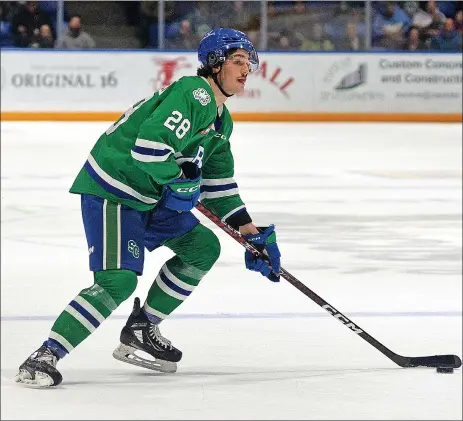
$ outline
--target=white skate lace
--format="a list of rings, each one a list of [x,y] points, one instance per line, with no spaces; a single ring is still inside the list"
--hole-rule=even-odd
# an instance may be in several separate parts
[[[170,341],[161,335],[158,325],[152,324],[151,325],[149,330],[151,337],[152,337],[158,341],[164,348],[168,348],[171,350],[172,348],[171,341]]]
[[[56,367],[57,363],[57,357],[47,348],[43,351],[37,351],[33,354],[31,355],[31,359],[38,361],[42,361],[53,366],[54,367]]]

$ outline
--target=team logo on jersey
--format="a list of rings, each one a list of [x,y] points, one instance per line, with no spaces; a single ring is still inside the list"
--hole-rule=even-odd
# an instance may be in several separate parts
[[[199,88],[195,90],[194,89],[193,94],[194,98],[200,102],[202,104],[200,105],[206,106],[211,100],[211,98],[207,91],[203,88]]]
[[[129,240],[128,243],[128,250],[135,258],[139,258],[140,252],[139,248],[135,241],[131,240]]]

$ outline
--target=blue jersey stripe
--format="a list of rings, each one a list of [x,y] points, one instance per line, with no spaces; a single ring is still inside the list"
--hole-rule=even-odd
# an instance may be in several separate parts
[[[127,199],[139,202],[142,202],[133,196],[128,194],[113,186],[101,178],[95,171],[87,160],[84,167],[89,174],[97,184],[99,184],[102,188],[111,193],[123,199]]]
[[[156,156],[165,156],[170,154],[171,153],[171,149],[156,149],[138,146],[133,146],[132,151],[143,155]]]
[[[215,192],[229,190],[233,189],[238,187],[237,183],[229,183],[231,184],[219,185],[202,185],[201,188],[200,192]]]

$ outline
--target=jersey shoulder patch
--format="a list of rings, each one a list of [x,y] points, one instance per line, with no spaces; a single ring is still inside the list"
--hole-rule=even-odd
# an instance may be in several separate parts
[[[211,102],[211,97],[207,91],[203,88],[198,88],[194,90],[193,91],[193,95],[194,99],[198,100],[202,106],[205,106]]]
[[[185,76],[179,79],[179,81],[182,85],[182,89],[186,96],[190,98],[195,102],[197,101],[204,107],[205,107],[212,103],[216,103],[213,99],[213,92],[211,87],[205,78],[197,76]]]

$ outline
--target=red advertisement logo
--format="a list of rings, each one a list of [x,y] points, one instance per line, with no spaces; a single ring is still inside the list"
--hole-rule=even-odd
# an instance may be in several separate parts
[[[165,59],[157,57],[153,58],[153,61],[158,69],[155,77],[150,80],[152,82],[154,90],[158,90],[166,87],[170,85],[174,80],[175,73],[179,70],[183,68],[189,68],[193,66],[188,62],[186,57],[181,56],[173,59]]]

